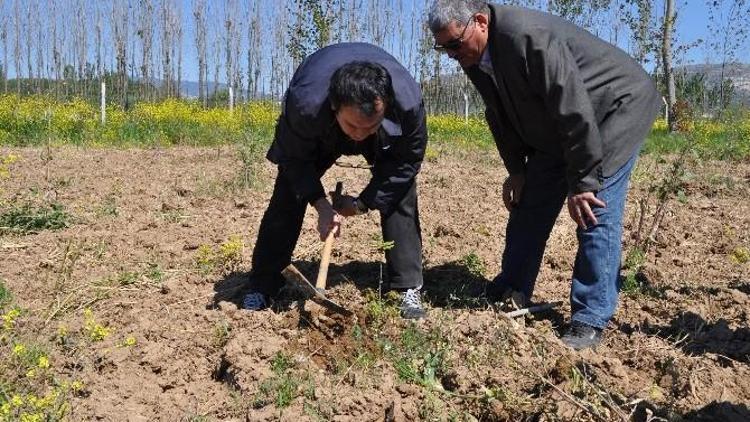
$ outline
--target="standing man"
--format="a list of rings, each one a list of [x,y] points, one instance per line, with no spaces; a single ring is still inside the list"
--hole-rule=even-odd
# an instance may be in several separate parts
[[[435,48],[457,60],[480,93],[486,105],[486,118],[509,176],[502,185],[503,202],[510,212],[501,272],[487,287],[487,297],[493,300],[509,296],[531,298],[547,239],[565,200],[571,217],[577,224],[578,249],[573,271],[571,295],[572,322],[561,340],[575,350],[596,346],[601,340],[603,330],[614,313],[618,301],[623,213],[629,178],[641,145],[659,109],[659,96],[649,75],[623,51],[565,20],[550,14],[519,7],[491,5],[478,0],[434,0],[427,20],[435,39]]]
[[[404,318],[417,319],[424,316],[419,289],[423,285],[421,242],[415,179],[424,156],[427,141],[426,116],[419,86],[404,67],[393,57],[379,47],[363,43],[342,43],[323,48],[306,58],[297,69],[290,83],[267,158],[278,166],[278,173],[270,203],[262,219],[253,254],[250,290],[242,304],[248,310],[263,310],[278,293],[284,282],[281,272],[290,262],[301,228],[307,204],[313,205],[318,215],[317,228],[322,241],[332,229],[338,237],[342,218],[366,213],[370,210],[380,211],[383,241],[394,241],[394,247],[386,252],[387,271],[390,288],[402,293],[401,313]],[[358,197],[344,195],[335,208],[326,198],[320,179],[341,155],[363,155],[372,168],[372,178]]]

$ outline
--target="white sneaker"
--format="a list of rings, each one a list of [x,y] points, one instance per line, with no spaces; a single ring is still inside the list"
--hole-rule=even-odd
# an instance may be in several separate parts
[[[421,295],[419,289],[414,289],[409,289],[402,293],[401,296],[402,300],[400,308],[402,318],[407,319],[422,319],[426,314],[422,306],[421,299]]]
[[[243,299],[242,308],[246,310],[253,311],[257,311],[262,310],[268,307],[267,299],[265,295],[259,292],[249,292]]]

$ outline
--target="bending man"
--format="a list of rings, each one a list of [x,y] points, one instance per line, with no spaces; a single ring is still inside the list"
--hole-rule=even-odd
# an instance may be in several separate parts
[[[267,158],[278,166],[278,173],[270,203],[262,219],[253,254],[250,291],[244,298],[244,309],[263,310],[278,293],[284,282],[280,273],[289,263],[300,233],[306,206],[311,204],[318,213],[318,230],[322,240],[332,230],[338,230],[342,218],[376,210],[380,212],[383,240],[394,242],[394,247],[386,252],[389,287],[402,294],[401,312],[404,318],[420,318],[424,315],[419,292],[423,282],[421,240],[415,179],[424,156],[427,141],[426,118],[419,86],[404,67],[379,47],[362,43],[342,43],[323,48],[306,58],[296,71],[287,90],[283,108]],[[358,197],[344,195],[336,210],[326,197],[320,179],[341,155],[362,155],[372,167],[372,178]]]
[[[660,106],[659,96],[649,75],[623,51],[565,20],[550,14],[519,7],[493,5],[477,0],[436,0],[431,7],[428,20],[435,39],[435,47],[457,60],[480,93],[486,105],[486,118],[509,176],[503,184],[503,201],[510,212],[501,272],[488,286],[486,293],[489,299],[501,299],[516,291],[526,298],[531,298],[548,236],[565,200],[571,217],[577,224],[578,249],[572,276],[571,300],[572,322],[562,341],[577,350],[600,343],[603,330],[614,313],[618,301],[622,222],[629,178],[643,140],[648,133]]]

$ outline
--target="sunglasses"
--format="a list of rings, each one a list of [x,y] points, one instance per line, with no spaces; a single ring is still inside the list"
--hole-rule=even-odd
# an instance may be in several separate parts
[[[458,38],[451,39],[443,44],[434,44],[433,49],[440,52],[453,51],[460,49],[464,41],[466,31],[470,23],[475,20],[474,16],[471,16],[465,25],[461,34]]]

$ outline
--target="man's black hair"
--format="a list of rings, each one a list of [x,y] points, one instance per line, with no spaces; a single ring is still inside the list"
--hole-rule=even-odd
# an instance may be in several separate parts
[[[376,113],[375,102],[378,99],[382,100],[386,108],[391,104],[394,95],[390,76],[387,70],[380,64],[362,61],[354,61],[344,65],[335,71],[331,78],[329,90],[329,99],[334,109],[338,110],[342,106],[355,106],[366,116],[372,116]]]

